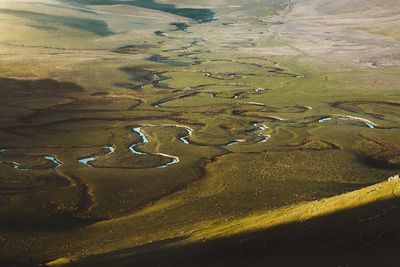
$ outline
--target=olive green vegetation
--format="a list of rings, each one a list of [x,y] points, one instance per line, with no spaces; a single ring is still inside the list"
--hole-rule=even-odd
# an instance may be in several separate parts
[[[235,258],[228,251],[237,251],[238,264],[263,265],[270,254],[263,256],[262,250],[271,248],[265,242],[279,245],[271,262],[276,263],[291,252],[316,254],[321,244],[324,254],[315,262],[322,264],[355,245],[355,251],[362,248],[377,239],[382,248],[391,244],[384,239],[397,230],[396,218],[398,182],[380,183],[400,171],[398,83],[392,82],[399,75],[395,68],[320,67],[314,57],[265,54],[243,50],[247,47],[282,47],[291,43],[274,35],[254,38],[256,34],[274,24],[245,17],[252,22],[251,27],[229,24],[230,18],[198,24],[188,20],[176,23],[176,16],[151,23],[141,18],[108,14],[122,12],[127,8],[110,5],[103,23],[92,25],[92,18],[71,25],[72,17],[31,15],[38,11],[2,11],[22,24],[14,31],[27,34],[22,14],[45,26],[56,19],[65,41],[54,40],[53,32],[37,28],[38,44],[23,38],[3,47],[13,56],[1,58],[0,101],[0,259],[6,263],[38,264],[54,261],[52,265],[74,263],[81,266],[155,266],[161,263],[167,266],[188,265],[192,256],[200,266],[232,264]],[[173,5],[130,0],[126,4],[137,8],[135,15],[174,13],[169,8],[180,10]],[[67,28],[96,33],[100,39],[77,34]],[[362,227],[363,233],[352,233],[357,220],[367,221]],[[90,5],[105,5],[110,1],[74,1]],[[276,7],[257,10],[260,14],[277,14]],[[384,223],[373,219],[380,207],[384,212]],[[76,18],[82,15],[80,10],[68,9]],[[302,248],[309,234],[312,241],[309,246]],[[276,5],[287,9],[286,2],[277,1]],[[294,231],[294,242],[284,251]],[[127,31],[113,36],[114,29]],[[218,256],[215,263],[210,258],[215,252]],[[85,158],[94,158],[83,165]]]
[[[397,261],[399,222],[399,205],[399,181],[392,181],[382,183],[342,195],[326,199],[294,205],[268,212],[261,212],[227,222],[214,223],[204,227],[187,238],[167,239],[143,246],[118,250],[78,260],[71,258],[63,258],[48,264],[53,267],[62,262],[68,263],[72,266],[158,266],[226,266],[264,266],[268,265],[279,266],[305,265],[310,266],[319,266],[323,265],[334,266],[345,264],[353,266],[371,266],[380,265],[389,266]]]

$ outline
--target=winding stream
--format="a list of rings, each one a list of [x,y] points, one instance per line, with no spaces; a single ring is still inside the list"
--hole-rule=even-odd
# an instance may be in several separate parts
[[[129,146],[128,149],[133,154],[142,156],[151,155],[156,155],[168,158],[170,159],[170,162],[155,168],[164,168],[170,165],[176,164],[180,162],[179,157],[171,155],[164,153],[147,153],[142,151],[138,148],[140,145],[144,145],[150,143],[149,139],[143,131],[143,127],[173,127],[185,129],[187,133],[183,136],[178,138],[181,142],[187,145],[191,143],[189,139],[192,135],[194,131],[191,127],[183,125],[169,124],[156,125],[148,124],[137,126],[132,128],[132,131],[138,134],[140,138],[140,141]],[[78,159],[79,163],[87,166],[92,168],[96,167],[91,163],[96,160],[103,155],[110,155],[116,151],[116,146],[105,146],[104,149],[108,152],[104,154],[93,155]],[[57,165],[62,164],[54,157],[48,156],[47,160],[51,160],[53,162]]]
[[[147,153],[141,152],[137,150],[136,149],[137,146],[149,143],[149,141],[144,133],[142,132],[141,127],[135,127],[131,129],[137,133],[138,133],[142,140],[140,143],[137,143],[130,146],[129,149],[132,153],[139,155],[147,155]]]
[[[180,128],[186,130],[187,134],[184,136],[178,138],[185,144],[190,144],[190,142],[189,138],[193,135],[194,131],[194,129],[190,127],[185,125],[173,124],[164,124],[158,125],[148,124],[144,124],[143,127],[171,127]],[[139,127],[137,127],[133,129],[134,131],[139,133],[139,134],[142,138],[146,144],[148,141],[146,137],[142,131],[141,133],[141,128]],[[140,130],[139,131],[139,132],[135,130],[136,129]],[[145,139],[143,139],[144,136]]]
[[[165,164],[158,167],[156,168],[164,168],[170,165],[176,164],[180,162],[179,157],[170,155],[169,154],[161,153],[155,153],[155,155],[158,155],[172,159],[171,162]]]
[[[329,121],[336,119],[341,120],[347,120],[359,122],[363,123],[366,126],[371,129],[373,129],[377,127],[378,125],[375,123],[369,120],[364,118],[347,115],[335,115],[331,116],[326,116],[318,120],[319,123],[321,123]]]
[[[268,141],[271,137],[271,135],[266,135],[262,133],[270,128],[269,127],[263,124],[254,123],[253,126],[254,127],[256,128],[257,135],[261,137],[261,140],[256,143],[263,143]]]
[[[33,170],[30,168],[23,168],[21,164],[15,161],[1,161],[1,163],[3,163],[11,165],[15,170],[22,171]],[[49,161],[56,166],[53,167],[57,168],[61,167],[63,164],[58,160],[56,156],[47,155],[43,156],[40,156],[47,161]],[[0,149],[0,154],[2,154],[8,150],[6,149]]]
[[[170,159],[169,162],[160,166],[154,168],[165,168],[171,165],[178,164],[180,161],[180,157],[164,153],[150,153],[144,152],[139,149],[140,145],[148,144],[150,141],[148,137],[143,130],[144,127],[173,127],[182,129],[186,132],[182,137],[182,133],[178,135],[177,140],[186,145],[191,145],[190,139],[194,133],[194,129],[186,125],[172,124],[164,124],[158,125],[149,124],[145,124],[131,128],[132,131],[139,135],[140,139],[141,140],[127,147],[132,154],[143,156],[150,155],[155,155]],[[333,115],[326,115],[317,120],[318,123],[323,123],[335,120],[344,121],[351,121],[363,124],[370,129],[375,129],[378,125],[370,120],[364,118],[347,115],[335,114]],[[103,152],[98,154],[93,154],[83,158],[77,159],[79,163],[91,168],[97,167],[92,163],[97,160],[99,157],[115,153],[116,149],[115,145],[108,145],[103,147]],[[260,138],[254,143],[266,143],[271,137],[271,135],[266,133],[270,128],[264,124],[256,122],[251,125],[255,128],[247,134],[255,135]],[[51,168],[60,168],[63,164],[55,155],[42,155],[41,157],[45,160],[50,162],[55,166],[51,166]],[[19,171],[26,171],[31,169],[29,168],[24,168],[22,164],[12,160],[1,161],[1,163],[11,165],[12,168]],[[240,139],[236,139],[225,144],[225,146],[231,146],[246,142],[246,140]],[[245,104],[256,105],[263,105],[265,104],[254,102],[248,102]],[[0,149],[0,156],[4,155],[7,149]],[[283,121],[284,119],[274,116],[278,120]]]
[[[53,163],[54,165],[55,163],[55,168],[58,168],[62,166],[62,163],[54,156],[46,155],[48,156],[44,156],[44,159]]]
[[[143,145],[149,143],[149,140],[146,135],[142,130],[143,127],[174,127],[186,129],[187,133],[185,136],[178,138],[185,144],[190,144],[189,139],[192,135],[194,131],[193,129],[187,126],[183,125],[168,124],[158,125],[146,124],[139,127],[135,127],[131,129],[138,134],[140,135],[141,141],[130,146],[129,149],[132,153],[139,155],[151,155],[149,154],[165,157],[171,159],[171,161],[166,164],[156,167],[159,168],[164,168],[170,165],[173,165],[179,163],[180,161],[179,157],[171,155],[164,153],[150,153],[150,154],[142,152],[137,150],[138,145]]]
[[[230,146],[237,145],[237,144],[245,142],[245,140],[235,140],[231,141],[224,146],[228,146],[226,147]]]
[[[78,159],[78,162],[89,167],[93,168],[96,167],[92,164],[91,163],[96,160],[97,160],[100,155],[92,155],[84,158]],[[104,148],[107,152],[107,153],[101,155],[109,155],[115,152],[116,150],[115,146],[105,146]]]
[[[253,135],[254,134],[262,139],[258,140],[260,141],[255,142],[256,144],[261,143],[267,142],[271,137],[272,136],[268,134],[264,134],[264,132],[270,129],[269,127],[263,124],[255,123],[254,123],[251,125],[255,128],[253,131],[252,129],[250,133],[247,134]],[[228,142],[230,143],[225,144],[226,147],[231,146],[246,142],[246,140],[240,139],[236,140],[235,140]]]
[[[183,143],[188,145],[189,144],[190,144],[189,138],[191,137],[193,133],[193,129],[192,129],[188,127],[189,128],[184,128],[187,130],[187,134],[186,136],[180,137],[180,139]]]
[[[77,160],[80,161],[78,162],[92,168],[95,167],[90,163],[96,160],[97,158],[98,157],[94,157],[90,156],[92,157],[88,157],[81,159]]]

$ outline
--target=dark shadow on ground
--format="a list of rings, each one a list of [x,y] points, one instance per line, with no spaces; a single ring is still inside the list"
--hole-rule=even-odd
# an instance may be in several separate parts
[[[86,5],[110,5],[123,4],[128,5],[135,6],[148,9],[157,10],[164,12],[191,19],[200,23],[213,21],[215,13],[212,10],[203,8],[177,8],[174,4],[160,3],[153,0],[129,0],[125,1],[105,0],[77,0],[69,1],[63,0],[69,2],[73,2]]]
[[[104,21],[93,19],[82,18],[78,17],[64,16],[59,16],[33,12],[16,10],[8,9],[0,9],[0,13],[14,16],[32,20],[39,23],[41,29],[46,29],[46,26],[49,25],[62,24],[69,27],[88,32],[101,36],[109,36],[114,34],[108,27],[108,26]],[[47,27],[48,30],[54,30],[54,27]],[[37,28],[37,25],[30,25],[32,26]],[[44,22],[46,25],[40,25]]]
[[[73,266],[167,266],[220,266],[360,266],[398,266],[398,258],[400,246],[400,204],[399,199],[384,200],[360,207],[339,212],[326,216],[311,219],[307,221],[278,226],[274,228],[256,232],[243,234],[181,246],[166,247],[162,245],[158,246],[133,248],[87,258],[74,264]]]

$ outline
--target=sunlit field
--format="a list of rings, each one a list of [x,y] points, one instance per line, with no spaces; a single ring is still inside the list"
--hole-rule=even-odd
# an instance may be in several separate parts
[[[314,0],[221,1],[111,0],[6,0],[0,2],[0,266],[336,266],[396,266],[399,243],[400,146],[400,33],[398,22],[400,2],[393,0],[340,0],[336,1]]]

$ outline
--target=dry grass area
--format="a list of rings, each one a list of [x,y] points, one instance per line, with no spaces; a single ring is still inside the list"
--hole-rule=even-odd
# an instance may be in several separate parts
[[[384,182],[400,171],[400,102],[399,93],[400,47],[397,23],[400,12],[397,1],[357,0],[353,1],[297,0],[245,1],[161,1],[65,0],[15,1],[7,0],[0,3],[0,265],[38,265],[57,260],[51,265],[72,264],[83,266],[160,266],[194,266],[191,258],[200,266],[231,266],[296,265],[289,255],[297,255],[303,264],[309,254],[321,267],[331,262],[346,266],[358,259],[347,254],[361,255],[364,249],[377,257],[388,252],[387,263],[392,260],[392,245],[398,241],[398,180]]]
[[[400,34],[397,24],[399,18],[400,6],[399,1],[384,1],[362,0],[350,1],[342,0],[333,2],[320,0],[316,1],[299,0],[294,2],[291,11],[282,15],[279,20],[286,23],[274,27],[282,37],[295,41],[294,46],[303,53],[314,56],[323,58],[326,64],[350,63],[357,66],[390,67],[398,67],[400,62],[399,46]]]

